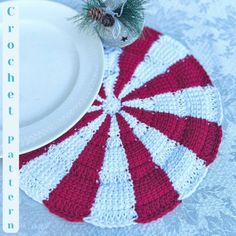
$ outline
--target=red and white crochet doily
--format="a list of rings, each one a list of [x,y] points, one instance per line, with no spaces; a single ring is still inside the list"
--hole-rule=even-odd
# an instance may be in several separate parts
[[[104,227],[114,227],[125,226],[137,223],[146,223],[159,218],[163,216],[180,204],[181,200],[192,194],[205,175],[209,165],[215,160],[222,137],[222,112],[219,94],[204,69],[185,47],[168,36],[163,35],[151,29],[145,28],[145,35],[129,47],[122,49],[107,49],[105,55],[106,68],[103,85],[97,99],[84,117],[70,130],[58,139],[42,148],[20,156],[20,188],[33,199],[43,204],[53,213],[70,221],[78,222],[84,221]]]

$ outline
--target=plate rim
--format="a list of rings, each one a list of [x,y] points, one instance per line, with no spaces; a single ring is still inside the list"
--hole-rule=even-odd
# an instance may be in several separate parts
[[[93,89],[97,92],[96,93],[94,92],[93,96],[91,96],[90,100],[88,100],[86,104],[88,104],[81,112],[78,116],[72,118],[68,125],[64,125],[67,126],[62,128],[59,131],[52,135],[43,142],[43,141],[39,144],[31,145],[31,147],[21,147],[21,143],[19,149],[19,153],[20,155],[34,151],[47,145],[54,141],[67,132],[76,125],[87,112],[95,100],[99,92],[102,85],[105,68],[105,63],[104,48],[100,38],[99,37],[97,33],[93,30],[96,35],[97,45],[98,43],[99,47],[100,48],[96,47],[98,51],[100,51],[101,56],[99,60],[99,69],[97,77],[97,83],[98,85],[96,89]],[[30,4],[47,4],[53,6],[57,5],[58,6],[65,8],[67,8],[67,10],[74,11],[75,15],[79,13],[74,9],[68,6],[61,3],[45,0],[34,0],[34,3],[30,0],[14,0],[10,2],[12,3],[10,4],[15,3],[20,6],[22,3],[22,5],[27,4],[29,9],[30,9]],[[8,0],[3,2],[0,2],[0,6],[9,4]],[[2,143],[1,144],[0,150],[2,153]],[[2,134],[2,130],[1,128],[0,133],[1,134]],[[0,153],[0,157],[3,155]],[[20,130],[24,128],[23,126]]]

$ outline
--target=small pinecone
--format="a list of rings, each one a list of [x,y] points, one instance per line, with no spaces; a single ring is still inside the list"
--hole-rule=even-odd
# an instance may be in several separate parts
[[[98,21],[106,27],[112,27],[114,25],[115,21],[114,17],[110,14],[105,13],[105,12],[103,9],[99,8],[93,8],[88,11],[88,16],[90,16],[94,21]]]
[[[104,14],[104,10],[100,8],[93,8],[88,11],[88,16],[89,16],[95,21],[101,21],[102,17],[103,19]]]
[[[101,22],[105,27],[111,27],[115,24],[115,20],[113,16],[110,14],[105,14],[102,19]]]

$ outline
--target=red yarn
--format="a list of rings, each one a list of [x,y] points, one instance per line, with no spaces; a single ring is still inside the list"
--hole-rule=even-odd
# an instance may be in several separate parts
[[[42,201],[45,205],[51,212],[56,214],[68,220],[73,221],[82,221],[84,217],[89,216],[91,208],[96,196],[97,191],[99,186],[99,173],[101,169],[104,158],[106,143],[108,137],[108,133],[110,125],[111,116],[107,116],[106,120],[104,122],[83,151],[78,159],[74,162],[72,167],[69,172],[61,181],[55,189],[51,192],[48,200]]]
[[[212,84],[209,77],[206,72],[199,63],[193,56],[189,56],[184,59],[179,61],[170,67],[166,73],[159,75],[150,81],[140,88],[135,90],[122,99],[122,101],[126,101],[135,99],[139,98],[140,99],[154,96],[160,94],[170,92],[175,92],[182,89],[198,86],[202,86],[203,87]]]
[[[181,144],[196,153],[198,157],[204,160],[207,165],[211,164],[215,159],[222,135],[222,130],[220,126],[213,122],[210,122],[206,120],[192,117],[184,117],[182,118],[172,114],[158,112],[158,113],[146,111],[142,109],[133,108],[127,107],[123,107],[123,110],[138,118],[142,122],[146,124],[151,127],[153,127],[163,133],[171,139]]]
[[[138,214],[138,218],[136,221],[139,223],[145,223],[150,221],[161,217],[167,213],[175,208],[180,202],[178,199],[178,193],[174,189],[168,177],[165,172],[152,161],[152,157],[148,151],[139,139],[135,136],[127,123],[122,116],[118,114],[117,117],[120,129],[121,139],[125,148],[128,161],[129,165],[129,170],[131,174],[133,182],[136,199],[135,209]]]

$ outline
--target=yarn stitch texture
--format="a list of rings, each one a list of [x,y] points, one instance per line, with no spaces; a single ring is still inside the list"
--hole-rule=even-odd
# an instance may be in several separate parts
[[[85,221],[103,227],[118,227],[141,223],[148,223],[163,216],[178,206],[183,199],[191,195],[202,180],[205,175],[209,165],[215,160],[222,137],[222,110],[219,94],[204,69],[183,45],[169,37],[146,27],[144,36],[130,46],[123,49],[105,49],[105,61],[106,69],[102,87],[96,100],[87,113],[72,129],[53,142],[41,148],[20,156],[20,187],[28,195],[35,200],[43,204],[53,213],[67,220],[75,222]]]

